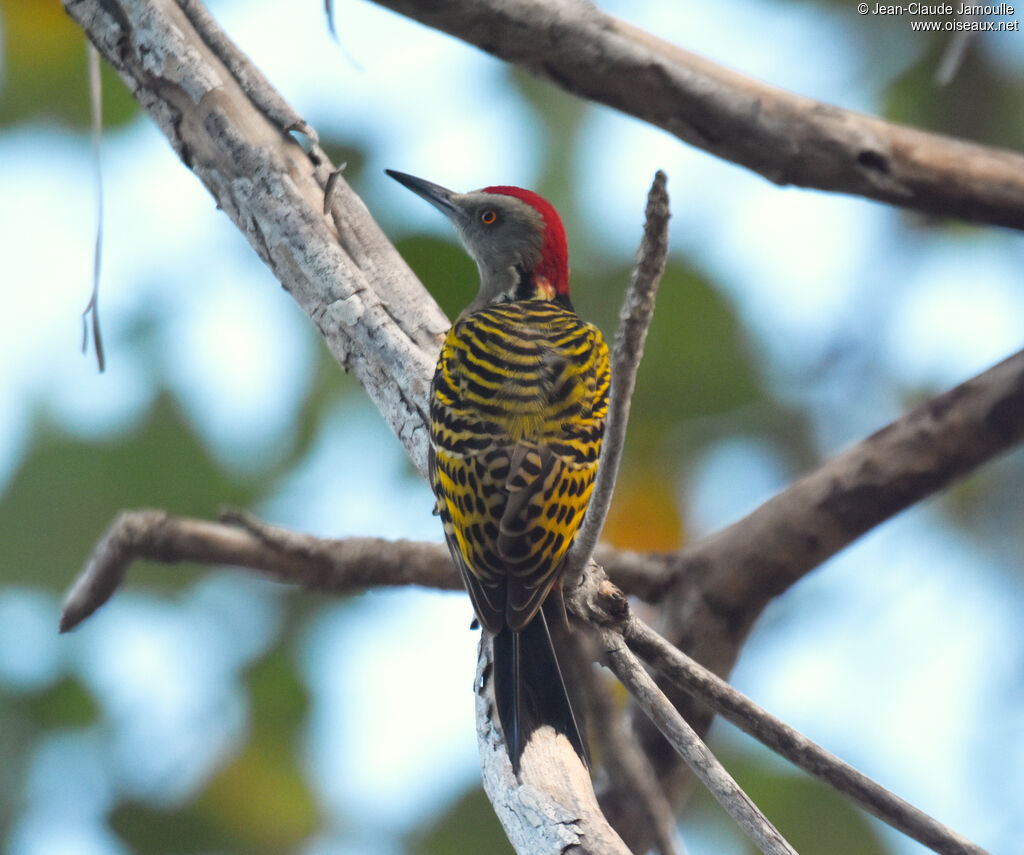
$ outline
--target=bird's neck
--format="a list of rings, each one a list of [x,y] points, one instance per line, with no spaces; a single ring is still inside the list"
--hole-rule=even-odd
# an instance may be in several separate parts
[[[559,294],[554,284],[545,276],[535,270],[531,271],[522,266],[516,266],[497,271],[482,268],[480,288],[476,297],[465,309],[461,315],[468,315],[488,305],[500,303],[537,300],[542,301],[556,301],[571,310],[572,306],[567,293]]]

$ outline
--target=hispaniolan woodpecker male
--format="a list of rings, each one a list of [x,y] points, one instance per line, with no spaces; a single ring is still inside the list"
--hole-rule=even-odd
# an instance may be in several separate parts
[[[513,768],[518,773],[522,752],[533,730],[547,724],[566,736],[585,762],[587,751],[551,638],[552,621],[565,621],[559,579],[563,560],[580,526],[592,491],[605,424],[610,377],[608,351],[599,329],[577,317],[570,301],[566,236],[556,209],[535,193],[514,186],[494,186],[462,194],[401,172],[386,170],[389,175],[439,209],[449,219],[480,270],[480,290],[446,335],[431,387],[429,471],[448,545],[469,593],[478,621],[494,638],[494,688],[499,718]]]

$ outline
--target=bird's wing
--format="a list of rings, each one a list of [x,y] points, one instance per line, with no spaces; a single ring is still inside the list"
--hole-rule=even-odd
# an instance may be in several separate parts
[[[557,578],[561,563],[579,528],[591,493],[596,472],[596,461],[591,464],[562,456],[546,446],[524,446],[521,442],[513,453],[506,486],[508,497],[499,526],[498,553],[507,567],[507,586],[505,608],[505,621],[512,629],[521,629],[532,619]]]
[[[446,542],[472,601],[475,613],[483,626],[494,633],[505,625],[506,588],[503,574],[491,566],[497,560],[484,549],[484,539],[481,534],[489,524],[496,527],[487,514],[491,502],[478,503],[478,497],[484,495],[480,484],[487,481],[486,477],[481,478],[481,461],[468,457],[450,454],[443,449],[436,449],[431,445],[428,456],[429,475],[437,496],[437,510],[442,520]]]

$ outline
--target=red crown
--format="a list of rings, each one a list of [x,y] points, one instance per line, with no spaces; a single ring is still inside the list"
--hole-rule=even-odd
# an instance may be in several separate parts
[[[540,260],[532,272],[538,277],[542,277],[548,280],[558,295],[569,295],[568,254],[565,231],[559,215],[553,206],[545,199],[532,191],[513,186],[491,186],[483,189],[483,192],[510,196],[522,200],[540,213],[545,225],[543,242]]]

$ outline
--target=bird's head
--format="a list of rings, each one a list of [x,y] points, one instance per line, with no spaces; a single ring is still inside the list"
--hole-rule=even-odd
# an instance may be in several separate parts
[[[567,246],[565,232],[559,216],[550,203],[532,191],[510,186],[493,186],[466,193],[456,193],[433,183],[401,172],[386,170],[387,174],[432,204],[452,222],[462,243],[479,268],[481,280],[479,293],[464,314],[491,303],[533,299],[555,300],[570,308]]]

